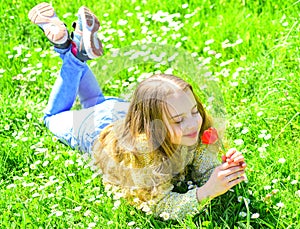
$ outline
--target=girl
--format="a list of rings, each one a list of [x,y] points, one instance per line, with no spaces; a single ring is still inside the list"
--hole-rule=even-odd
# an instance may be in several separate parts
[[[221,164],[218,159],[218,148],[216,144],[212,147],[208,147],[201,143],[200,137],[206,129],[212,126],[212,122],[190,84],[175,76],[166,74],[157,74],[144,80],[136,89],[130,103],[118,98],[105,98],[94,76],[86,62],[103,54],[101,41],[97,37],[99,22],[95,15],[84,6],[79,9],[77,23],[73,24],[75,30],[71,34],[71,40],[65,25],[57,17],[52,6],[47,3],[40,3],[29,12],[29,17],[32,22],[38,25],[53,44],[63,61],[60,74],[53,87],[45,113],[44,122],[51,132],[68,145],[81,151],[91,153],[102,174],[103,182],[107,189],[127,199],[130,203],[147,212],[168,219],[181,219],[188,214],[194,214],[210,200],[224,193],[234,186],[245,180],[245,166],[244,157],[234,149],[230,149],[226,154],[226,160]],[[82,110],[70,110],[78,94],[82,106]],[[187,184],[190,190],[183,192],[179,188]],[[191,182],[198,184],[190,186]]]

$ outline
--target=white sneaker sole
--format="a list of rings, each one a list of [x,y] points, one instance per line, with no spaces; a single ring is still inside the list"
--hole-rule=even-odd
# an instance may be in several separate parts
[[[66,28],[63,22],[59,20],[59,19],[56,15],[53,7],[48,3],[43,2],[37,5],[30,10],[28,14],[29,19],[35,24],[42,28],[45,34],[50,41],[55,44],[63,44],[67,41],[68,37],[68,33]]]
[[[93,59],[99,56],[103,55],[103,51],[102,44],[98,37],[97,38],[97,33],[100,27],[100,24],[96,16],[86,7],[82,6],[83,7],[80,7],[78,11],[78,15],[80,15],[82,23],[82,37],[84,45],[85,50],[89,58]]]

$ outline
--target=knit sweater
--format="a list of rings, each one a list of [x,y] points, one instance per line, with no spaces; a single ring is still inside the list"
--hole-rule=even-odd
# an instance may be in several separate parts
[[[134,149],[127,147],[121,142],[114,130],[114,124],[111,124],[102,131],[98,139],[94,142],[93,153],[97,165],[102,173],[103,182],[107,190],[126,199],[129,203],[146,212],[167,219],[182,219],[188,215],[193,215],[206,205],[208,201],[203,201],[199,203],[196,197],[196,189],[206,183],[216,166],[220,164],[217,151],[203,146],[192,147],[182,146],[177,150],[171,158],[166,158],[157,153],[149,150],[147,139],[143,133],[137,137],[137,143]]]

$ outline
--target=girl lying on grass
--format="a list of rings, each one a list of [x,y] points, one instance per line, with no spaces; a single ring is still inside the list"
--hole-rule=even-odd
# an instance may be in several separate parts
[[[39,26],[53,45],[63,61],[60,74],[54,85],[45,111],[44,120],[45,124],[54,135],[74,149],[90,153],[101,171],[104,185],[115,193],[121,195],[132,204],[149,213],[166,218],[175,219],[182,219],[188,214],[195,214],[212,199],[226,192],[234,186],[245,180],[245,170],[246,164],[242,155],[234,149],[230,149],[226,154],[226,159],[221,163],[218,159],[218,147],[207,147],[201,141],[201,137],[204,131],[212,126],[212,122],[190,84],[175,76],[166,74],[157,74],[142,81],[134,92],[131,103],[118,98],[104,97],[95,77],[86,62],[103,54],[102,45],[97,36],[97,32],[100,26],[99,21],[93,13],[85,7],[81,7],[78,12],[78,20],[73,25],[74,30],[70,37],[65,25],[56,15],[52,6],[47,3],[40,3],[29,11],[29,17],[31,21]],[[82,106],[82,110],[70,110],[78,94]],[[189,181],[193,181],[197,185],[184,192],[179,191],[181,187]]]

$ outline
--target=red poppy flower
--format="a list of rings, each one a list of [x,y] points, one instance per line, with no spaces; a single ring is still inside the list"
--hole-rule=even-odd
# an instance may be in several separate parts
[[[209,128],[203,132],[203,134],[201,138],[203,144],[213,144],[217,142],[218,140],[218,134],[217,130],[213,127],[211,127]]]
[[[224,153],[225,151],[225,150],[224,146],[222,142],[219,138],[217,130],[213,127],[211,127],[209,128],[203,132],[203,134],[201,138],[203,144],[215,144],[219,139],[219,143],[221,146]],[[226,155],[222,155],[222,161],[223,163],[226,162],[227,158]]]

